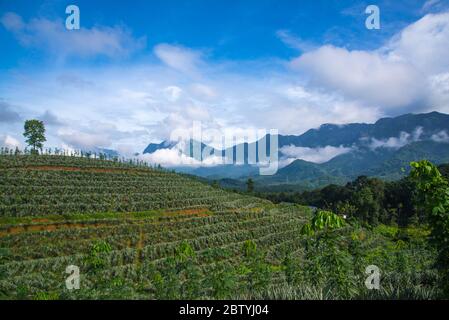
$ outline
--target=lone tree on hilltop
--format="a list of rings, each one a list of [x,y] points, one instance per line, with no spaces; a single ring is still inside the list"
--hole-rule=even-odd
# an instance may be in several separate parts
[[[26,120],[24,126],[24,132],[23,134],[26,139],[27,144],[32,147],[32,154],[37,154],[39,149],[42,151],[43,144],[46,140],[45,135],[45,127],[43,121],[32,119],[34,120]]]

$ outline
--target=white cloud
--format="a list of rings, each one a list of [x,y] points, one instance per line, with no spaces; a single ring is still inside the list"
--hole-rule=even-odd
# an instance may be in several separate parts
[[[353,50],[327,45],[311,50],[292,60],[291,65],[293,69],[301,71],[309,80],[310,85],[324,90],[338,92],[348,100],[356,100],[363,104],[380,106],[387,113],[395,108],[404,111],[426,110],[430,105],[447,109],[445,102],[449,99],[448,94],[440,95],[432,85],[434,77],[449,72],[449,60],[446,55],[449,50],[449,11],[436,14],[428,14],[405,28],[392,37],[384,46],[372,51],[360,50]]]
[[[207,166],[214,166],[218,164],[222,164],[223,160],[221,158],[213,156],[207,158],[202,161],[200,161],[186,155],[181,151],[183,149],[176,146],[170,149],[160,149],[150,154],[144,154],[137,157],[140,159],[146,161],[152,164],[159,164],[165,167],[188,166],[192,167]]]
[[[423,84],[419,73],[411,66],[403,62],[393,61],[375,52],[353,51],[328,45],[302,55],[291,63],[292,67],[306,73],[310,77],[312,84],[318,87],[322,86],[342,93],[347,97],[358,100],[366,101],[373,105],[381,105],[387,107],[401,107],[412,103],[421,97]]]
[[[436,142],[445,143],[449,143],[449,137],[448,133],[444,130],[443,130],[438,133],[431,136],[431,139]]]
[[[449,113],[449,72],[445,72],[447,73],[442,73],[429,77],[429,81],[432,94],[429,100],[430,101],[429,105],[443,112]]]
[[[48,141],[46,145],[99,146],[122,150],[140,152],[150,143],[166,140],[175,129],[191,129],[193,121],[200,120],[205,129],[213,129],[223,132],[243,132],[247,129],[277,129],[282,134],[300,134],[323,123],[373,122],[381,117],[415,110],[416,106],[449,112],[449,69],[441,54],[447,44],[447,24],[441,15],[429,15],[400,32],[383,47],[373,51],[356,51],[331,46],[299,48],[307,51],[291,63],[294,69],[286,67],[286,61],[271,59],[256,61],[213,61],[204,59],[204,52],[177,45],[164,43],[155,46],[153,52],[157,58],[117,65],[97,64],[87,67],[72,67],[62,64],[49,64],[45,70],[31,70],[18,67],[14,73],[4,75],[0,81],[0,90],[11,103],[8,110],[24,118],[41,117],[63,123],[62,127],[47,128]],[[15,34],[23,45],[44,48],[55,54],[61,50],[62,54],[94,57],[98,55],[121,56],[138,49],[140,42],[122,27],[93,27],[76,36],[85,38],[62,39],[67,33],[62,22],[37,19],[26,21],[14,14],[4,14],[1,22],[3,26]],[[1,122],[0,133],[21,136],[22,123]],[[290,32],[277,33],[285,42],[294,41]],[[397,145],[401,143],[401,136],[389,141],[380,141],[386,145]],[[321,160],[313,151],[302,150],[310,159]],[[98,37],[98,45],[88,45]],[[57,47],[68,45],[68,50]],[[432,58],[434,48],[438,54]],[[333,150],[320,150],[324,154]],[[81,40],[80,48],[74,48]],[[414,43],[420,46],[412,50]]]
[[[440,0],[429,0],[425,1],[425,2],[422,7],[422,11],[427,11],[436,5],[438,5],[440,2]]]
[[[15,13],[11,12],[7,12],[1,17],[0,22],[7,30],[14,32],[19,32],[25,28],[26,26],[21,17]]]
[[[97,147],[109,147],[111,143],[107,136],[76,131],[71,130],[68,132],[65,130],[58,134],[59,138],[68,145],[76,149],[91,150],[95,149]]]
[[[201,53],[185,47],[167,44],[159,44],[154,48],[154,52],[157,57],[165,64],[170,67],[178,71],[188,74],[197,74],[199,65],[201,65]]]
[[[177,86],[169,86],[164,89],[164,92],[169,100],[173,102],[177,101],[180,97],[183,91],[182,89]]]
[[[417,127],[411,134],[406,132],[401,132],[398,137],[392,137],[385,139],[379,140],[375,138],[370,138],[369,148],[373,150],[380,148],[388,148],[397,149],[401,148],[406,145],[413,142],[419,141],[423,131],[422,127]]]
[[[0,22],[7,30],[12,32],[23,46],[30,47],[36,47],[52,53],[53,55],[63,59],[69,56],[83,57],[85,58],[100,55],[113,58],[126,56],[135,51],[145,47],[146,39],[144,38],[135,39],[125,27],[119,26],[110,27],[102,26],[95,26],[91,28],[83,27],[78,30],[66,30],[63,20],[56,20],[54,21],[43,18],[36,18],[32,19],[28,22],[23,21],[22,17],[12,12],[7,12],[0,18]]]
[[[18,147],[19,149],[22,148],[22,144],[20,141],[9,135],[0,135],[0,146],[5,147],[12,148],[14,148]]]
[[[195,83],[191,85],[191,89],[193,93],[201,98],[207,98],[205,99],[215,98],[217,95],[216,91],[211,87],[203,84],[197,83]]]
[[[287,164],[297,159],[301,159],[307,161],[317,163],[323,163],[328,161],[337,156],[351,151],[353,148],[341,146],[337,147],[332,146],[328,146],[317,148],[302,147],[298,147],[293,145],[283,146],[285,147],[280,148],[280,152],[283,154],[284,160],[283,164]]]
[[[434,14],[428,14],[419,20],[403,29],[400,33],[393,38],[384,50],[386,50],[390,56],[398,60],[404,61],[416,67],[422,74],[435,74],[448,71],[449,67],[449,60],[447,57],[449,50],[449,11],[444,13]]]
[[[312,44],[301,39],[296,36],[292,35],[289,30],[279,30],[276,32],[276,36],[289,47],[302,51],[308,51],[314,48]]]
[[[63,144],[75,149],[90,150],[94,150],[98,148],[108,148],[112,149],[116,147],[126,151],[127,154],[132,154],[128,140],[135,141],[135,137],[144,134],[144,131],[125,131],[121,130],[113,123],[98,121],[89,121],[89,122],[73,126],[69,124],[59,128],[56,132],[56,136],[61,140]]]

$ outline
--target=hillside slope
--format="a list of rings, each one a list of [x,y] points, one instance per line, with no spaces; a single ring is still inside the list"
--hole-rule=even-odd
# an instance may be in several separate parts
[[[313,238],[303,235],[302,227],[313,216],[310,208],[289,204],[274,205],[268,201],[213,188],[187,176],[124,163],[73,157],[9,155],[0,158],[0,299],[271,299],[414,298],[435,297],[434,254],[425,246],[426,231],[411,230],[408,250],[397,251],[396,228],[369,230],[348,224],[332,233],[332,237],[338,237],[337,246],[321,243],[320,234]],[[375,293],[366,289],[364,267],[374,263],[389,276],[384,279],[385,288],[394,287],[394,293],[383,289]],[[412,265],[414,271],[425,275],[423,282],[397,268],[397,260]],[[74,269],[79,271],[79,289],[73,289],[74,281]]]
[[[153,282],[158,273],[173,272],[171,257],[191,247],[199,266],[198,273],[203,277],[216,268],[239,264],[243,258],[242,245],[250,240],[266,252],[268,258],[274,265],[282,259],[282,251],[300,252],[302,245],[300,229],[308,215],[309,209],[291,205],[277,207],[265,200],[237,194],[214,188],[188,177],[164,171],[138,167],[114,162],[70,157],[46,156],[0,156],[0,297],[13,298],[115,298],[169,298]],[[69,291],[65,289],[65,268],[70,265],[78,266],[82,274],[81,291]],[[180,291],[181,297],[189,297]]]
[[[36,157],[26,156],[1,156],[0,161],[0,191],[0,216],[11,216],[107,212],[125,212],[162,209],[167,210],[177,210],[203,208],[214,210],[219,210],[231,207],[243,207],[247,204],[256,203],[261,201],[254,198],[243,197],[214,188],[188,177],[163,170],[135,167],[125,163],[78,158],[54,156],[40,156]]]

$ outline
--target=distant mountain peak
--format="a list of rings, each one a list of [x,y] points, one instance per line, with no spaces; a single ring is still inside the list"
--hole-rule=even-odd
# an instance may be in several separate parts
[[[339,124],[326,123],[317,128],[311,129],[300,135],[277,135],[279,150],[278,154],[279,162],[288,165],[278,171],[280,176],[288,174],[290,182],[302,178],[307,179],[313,176],[320,177],[321,181],[334,181],[332,177],[339,177],[337,181],[343,181],[345,177],[379,166],[390,157],[400,155],[401,159],[393,160],[404,165],[405,161],[413,160],[412,154],[426,155],[430,158],[439,160],[445,157],[435,146],[439,144],[441,149],[448,149],[446,145],[442,148],[441,144],[449,141],[449,115],[438,112],[415,114],[410,113],[395,117],[384,117],[373,123],[351,123],[343,125]],[[254,166],[237,166],[229,165],[222,168],[204,167],[196,171],[200,176],[228,177],[243,176],[254,172]],[[249,146],[255,146],[254,150],[261,146],[264,138],[269,143],[269,134],[261,139],[250,144],[246,142],[226,149],[235,151],[239,146],[244,152],[244,163],[248,165],[248,154]],[[177,143],[164,141],[160,143],[150,143],[143,153],[151,153],[161,149],[174,148]],[[192,141],[184,146],[185,155],[192,157]],[[330,159],[320,163],[310,162],[303,159]],[[346,153],[337,152],[333,149],[349,149]],[[386,167],[394,169],[394,165],[387,163]],[[208,146],[202,143],[201,152]],[[224,155],[224,150],[214,150],[220,152]],[[298,170],[303,172],[298,175]],[[203,160],[202,157],[195,160]],[[375,173],[379,169],[373,169]]]

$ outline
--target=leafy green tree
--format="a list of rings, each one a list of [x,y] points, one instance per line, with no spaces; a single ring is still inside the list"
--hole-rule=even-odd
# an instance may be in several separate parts
[[[402,227],[409,225],[412,217],[419,213],[416,208],[416,205],[413,200],[413,194],[416,189],[415,183],[409,178],[407,177],[398,181],[393,181],[386,183],[385,188],[384,208],[388,211],[388,221],[384,221],[382,222],[396,223]]]
[[[228,299],[235,295],[235,292],[238,286],[238,275],[235,269],[232,265],[228,264],[222,265],[218,264],[211,273],[207,276],[205,281],[206,285],[212,289],[212,296],[217,299]]]
[[[106,256],[112,251],[112,247],[105,241],[95,241],[91,246],[89,254],[85,258],[85,262],[89,269],[95,272],[105,267],[107,263]]]
[[[34,120],[26,120],[24,126],[24,132],[23,134],[26,139],[27,144],[32,147],[32,153],[37,154],[39,149],[42,150],[43,144],[46,140],[45,135],[45,127],[43,121],[32,119]]]
[[[351,202],[357,209],[357,216],[363,221],[376,226],[381,220],[385,220],[384,216],[387,214],[383,208],[384,196],[385,183],[379,179],[373,178],[368,178],[365,176],[361,176],[347,186],[353,191]]]
[[[437,267],[442,277],[442,287],[446,295],[449,294],[449,183],[441,174],[437,168],[430,162],[426,160],[411,163],[412,169],[410,177],[416,181],[418,190],[417,199],[418,204],[424,209],[428,216],[429,224],[431,228],[431,241],[438,250]]]
[[[309,223],[305,224],[302,228],[301,233],[304,235],[313,235],[319,231],[324,231],[341,228],[344,224],[344,220],[340,217],[332,212],[323,210],[319,210],[314,216]]]
[[[220,186],[219,182],[217,180],[213,180],[212,185],[212,187],[217,188],[221,187]]]
[[[250,193],[252,193],[254,190],[254,181],[250,178],[249,178],[246,183],[247,187],[247,191]]]
[[[248,289],[251,292],[255,290],[263,291],[267,288],[270,282],[272,275],[271,271],[270,266],[266,261],[266,253],[262,251],[257,248],[257,244],[251,240],[246,240],[243,245],[243,251],[244,257],[243,262],[242,269],[247,271],[245,273]]]
[[[302,268],[301,275],[305,282],[315,286],[322,286],[330,290],[334,290],[343,298],[347,298],[356,294],[356,286],[355,282],[353,260],[347,249],[342,250],[340,247],[343,242],[343,237],[334,231],[343,227],[346,224],[342,218],[330,211],[319,210],[314,216],[309,223],[305,224],[301,231],[302,234],[313,238],[309,239],[306,243],[304,260]],[[310,245],[311,239],[314,245]]]

